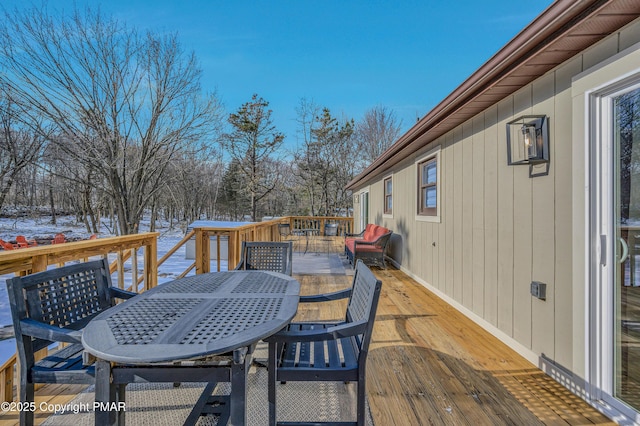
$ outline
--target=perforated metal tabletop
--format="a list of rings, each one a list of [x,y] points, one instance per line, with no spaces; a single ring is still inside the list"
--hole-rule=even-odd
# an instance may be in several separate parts
[[[172,281],[148,291],[104,312],[92,320],[84,330],[82,340],[86,350],[102,360],[131,364],[140,364],[201,358],[205,356],[223,353],[252,344],[278,331],[291,321],[297,310],[300,286],[296,280],[289,276],[277,273],[261,271],[231,271],[203,274]]]

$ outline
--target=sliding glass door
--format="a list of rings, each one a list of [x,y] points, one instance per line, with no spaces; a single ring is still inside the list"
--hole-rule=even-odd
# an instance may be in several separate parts
[[[591,201],[594,233],[591,238],[599,252],[593,259],[594,280],[590,296],[591,306],[590,346],[592,397],[605,402],[607,406],[631,419],[640,419],[640,139],[640,85],[637,79],[617,84],[592,96],[591,133],[593,137],[591,170],[592,180]]]
[[[611,129],[612,174],[611,191],[613,198],[612,208],[615,261],[615,272],[611,280],[612,295],[609,315],[612,315],[611,346],[612,355],[611,376],[611,396],[640,412],[640,87],[623,93],[609,97],[610,106],[602,111],[610,111]]]

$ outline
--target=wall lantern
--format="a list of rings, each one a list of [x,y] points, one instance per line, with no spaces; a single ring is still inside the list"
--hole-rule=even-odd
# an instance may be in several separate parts
[[[508,123],[507,124],[507,147],[508,165],[532,165],[547,163],[549,162],[549,143],[548,118],[544,115],[533,115],[529,116],[522,116]]]

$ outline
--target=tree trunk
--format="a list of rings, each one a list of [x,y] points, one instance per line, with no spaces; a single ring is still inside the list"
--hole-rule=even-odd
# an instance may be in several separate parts
[[[52,225],[56,225],[56,213],[54,195],[53,189],[53,185],[50,178],[49,189],[49,198],[51,213],[51,223]]]

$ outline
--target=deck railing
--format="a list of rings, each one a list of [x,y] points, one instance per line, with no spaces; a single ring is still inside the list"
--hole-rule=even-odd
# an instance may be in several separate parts
[[[279,223],[289,223],[291,229],[316,229],[321,233],[326,223],[338,223],[339,235],[353,231],[353,218],[289,216],[232,228],[198,227],[189,231],[184,238],[158,260],[157,253],[157,240],[160,233],[148,233],[81,241],[54,245],[38,246],[19,250],[0,252],[0,275],[12,273],[22,275],[43,271],[50,265],[61,265],[67,262],[89,259],[89,257],[115,255],[115,259],[110,266],[112,275],[117,272],[114,284],[121,288],[140,293],[156,286],[158,282],[158,267],[174,254],[191,239],[195,238],[195,261],[178,276],[183,277],[195,268],[197,274],[211,272],[210,240],[215,237],[217,251],[216,264],[216,271],[222,270],[221,254],[223,253],[221,242],[225,238],[228,242],[228,252],[227,269],[233,269],[240,259],[242,241],[280,241]],[[16,355],[0,366],[0,401],[12,402],[16,365]],[[138,265],[138,251],[143,249],[143,266]],[[125,262],[130,261],[127,268]]]
[[[115,283],[118,287],[136,292],[147,290],[157,285],[157,244],[158,232],[80,241],[61,244],[39,246],[17,250],[0,252],[0,275],[12,273],[19,275],[25,275],[46,270],[51,265],[61,265],[67,262],[89,259],[89,257],[115,255],[115,259],[110,266],[111,273],[117,272]],[[16,361],[16,356],[14,355],[0,367],[0,398],[4,401],[12,401]],[[138,252],[143,249],[143,264],[141,269],[138,264]],[[129,272],[125,270],[125,263],[127,259],[131,259]],[[132,278],[128,281],[124,278],[128,275]]]
[[[216,259],[216,271],[223,269],[221,260],[223,251],[222,241],[226,240],[228,244],[228,257],[227,264],[229,270],[239,263],[241,252],[242,241],[280,241],[280,235],[278,225],[282,223],[288,223],[291,230],[300,229],[314,229],[322,234],[325,224],[332,223],[338,223],[338,236],[353,232],[353,217],[320,217],[298,216],[289,216],[266,221],[254,223],[232,228],[206,227],[197,227],[192,230],[195,241],[195,261],[181,276],[187,273],[195,267],[197,274],[210,272],[211,268],[210,240],[215,236],[216,251],[218,255]],[[171,250],[175,251],[189,240],[192,236],[188,236]]]

